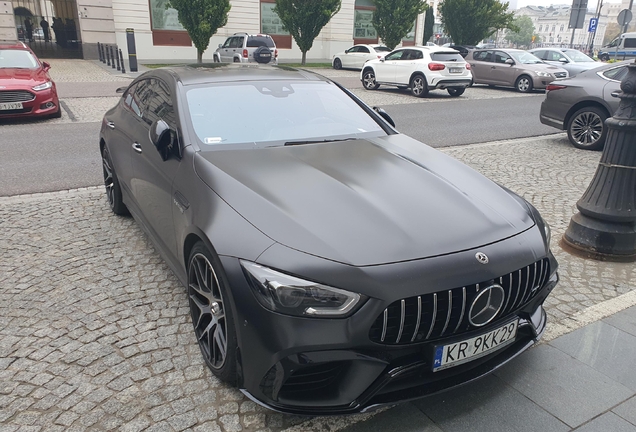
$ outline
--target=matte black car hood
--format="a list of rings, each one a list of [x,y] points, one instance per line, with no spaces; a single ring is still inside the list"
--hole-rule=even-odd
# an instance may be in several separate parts
[[[515,235],[535,225],[526,207],[497,185],[463,164],[402,134],[377,139],[241,150],[223,150],[200,152],[195,160],[195,169],[202,180],[251,223],[274,240],[291,248],[327,259],[358,266],[404,261],[451,253],[492,243]]]

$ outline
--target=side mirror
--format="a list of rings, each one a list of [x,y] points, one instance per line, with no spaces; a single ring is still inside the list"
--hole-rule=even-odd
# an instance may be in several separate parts
[[[559,59],[559,62],[564,63],[568,63],[568,60],[565,58],[563,57]]]
[[[374,111],[375,111],[388,123],[392,126],[395,127],[395,123],[391,117],[384,109],[377,107],[373,107]]]
[[[385,57],[382,57],[378,60],[380,60],[380,62],[385,62]]]
[[[513,60],[509,58],[505,60],[505,63],[510,65],[514,65],[515,64],[514,60]]]
[[[127,87],[120,87],[116,89],[116,93],[119,94],[124,93],[126,91]]]
[[[222,48],[222,44],[220,42],[218,45],[218,48]]]
[[[150,128],[149,133],[149,137],[154,146],[155,146],[161,155],[164,160],[168,160],[168,153],[167,149],[170,142],[164,139],[170,134],[170,128],[164,120],[160,119],[153,122]]]
[[[46,71],[47,71],[51,69],[51,65],[48,62],[44,61],[43,63],[42,61],[42,66],[45,72]]]

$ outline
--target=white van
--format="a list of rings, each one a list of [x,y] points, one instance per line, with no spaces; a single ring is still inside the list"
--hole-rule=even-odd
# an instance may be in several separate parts
[[[636,57],[636,32],[631,32],[629,33],[624,33],[616,38],[606,45],[601,48],[598,54],[598,58],[602,61],[606,61],[616,56],[617,59],[622,60],[631,57]]]

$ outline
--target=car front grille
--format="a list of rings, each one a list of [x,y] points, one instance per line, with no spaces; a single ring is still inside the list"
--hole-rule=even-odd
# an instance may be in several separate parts
[[[394,302],[379,315],[372,326],[369,335],[373,342],[392,345],[416,343],[459,334],[478,328],[470,323],[468,316],[471,305],[480,290],[494,284],[500,285],[505,292],[503,305],[494,319],[502,317],[529,302],[547,282],[550,274],[549,260],[545,258],[521,269],[492,280],[439,292],[406,298]]]
[[[554,74],[556,78],[566,78],[567,76],[567,72],[557,72]]]
[[[29,91],[23,90],[19,90],[15,91],[0,91],[0,103],[21,102],[26,102],[31,101],[35,99],[35,95]]]

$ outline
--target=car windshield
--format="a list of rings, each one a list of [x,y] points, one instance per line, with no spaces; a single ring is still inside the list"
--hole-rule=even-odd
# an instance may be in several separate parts
[[[595,62],[593,59],[581,52],[577,50],[571,49],[566,49],[562,51],[573,61],[576,62]]]
[[[376,52],[388,52],[392,51],[387,47],[383,46],[376,46],[378,47],[373,47]]]
[[[524,64],[530,64],[543,63],[543,61],[534,55],[528,52],[508,52],[508,54],[512,56],[515,60],[516,62]]]
[[[0,50],[0,68],[21,68],[34,69],[39,67],[38,63],[34,56],[30,52],[22,50]]]
[[[203,145],[202,149],[225,144],[249,144],[265,146],[280,145],[296,141],[321,141],[376,137],[387,135],[378,123],[350,97],[334,84],[322,81],[317,82],[262,81],[260,82],[233,82],[193,88],[187,91],[187,102],[192,128]]]

